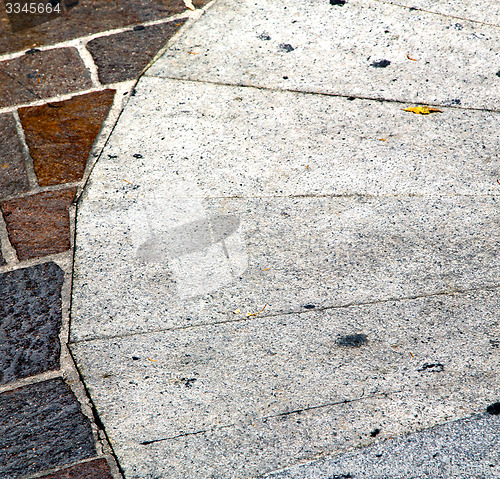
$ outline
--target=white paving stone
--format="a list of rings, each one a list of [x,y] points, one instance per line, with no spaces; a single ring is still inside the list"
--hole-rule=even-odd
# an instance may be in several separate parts
[[[146,74],[154,76],[256,86],[269,88],[318,92],[339,95],[389,99],[408,102],[448,105],[459,104],[465,107],[499,109],[500,70],[499,55],[500,31],[498,27],[434,14],[371,0],[350,0],[343,6],[332,5],[322,0],[219,0]]]

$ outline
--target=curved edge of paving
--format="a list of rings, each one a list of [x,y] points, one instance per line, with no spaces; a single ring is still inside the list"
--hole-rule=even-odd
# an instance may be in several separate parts
[[[436,426],[420,432],[386,440],[380,443],[340,456],[323,458],[317,461],[296,466],[262,476],[267,479],[406,479],[426,477],[436,479],[469,479],[473,477],[491,479],[500,477],[500,402],[488,407],[488,413]],[[376,436],[380,430],[375,429],[371,435]]]

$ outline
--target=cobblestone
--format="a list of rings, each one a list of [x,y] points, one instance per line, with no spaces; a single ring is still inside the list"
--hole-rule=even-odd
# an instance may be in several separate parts
[[[89,422],[82,412],[76,397],[62,379],[57,378],[5,392],[0,395],[0,479],[12,479],[21,475],[38,472],[96,456],[96,451]]]
[[[99,80],[104,84],[129,80],[137,77],[155,54],[160,46],[167,42],[179,29],[184,24],[185,18],[171,22],[142,28],[138,26],[134,30],[95,39],[87,44],[87,48],[91,53],[98,68]]]
[[[76,188],[70,188],[53,192],[45,192],[1,202],[0,205],[7,227],[9,238],[15,249],[19,260],[24,260],[67,251],[70,247],[70,234],[68,208],[76,192]]]
[[[19,113],[39,184],[45,186],[78,181],[82,178],[91,148],[101,127],[101,123],[106,117],[113,101],[115,90],[107,90],[76,96],[68,100],[39,106],[20,108]]]
[[[75,48],[64,48],[44,51],[36,50],[14,59],[0,62],[0,108],[29,102],[62,94],[74,92],[90,88],[92,85],[89,73]]]
[[[20,143],[18,138],[14,119],[11,113],[0,115],[0,130],[2,134],[0,137],[0,198],[3,197],[26,191],[29,187],[28,179],[25,168],[23,155]]]
[[[63,271],[55,264],[51,262],[2,274],[0,278],[0,385],[5,383],[59,368],[60,345],[58,337],[61,325],[61,288],[64,276]]]

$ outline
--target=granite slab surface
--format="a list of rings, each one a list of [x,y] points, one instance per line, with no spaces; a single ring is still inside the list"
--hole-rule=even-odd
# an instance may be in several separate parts
[[[371,0],[350,0],[344,3],[319,0],[302,0],[291,3],[284,0],[220,0],[146,73],[152,76],[300,91],[443,105],[459,105],[472,108],[498,109],[500,104],[496,93],[500,84],[498,54],[500,30],[495,26],[429,13],[425,11]],[[484,9],[498,10],[497,2],[488,2]]]

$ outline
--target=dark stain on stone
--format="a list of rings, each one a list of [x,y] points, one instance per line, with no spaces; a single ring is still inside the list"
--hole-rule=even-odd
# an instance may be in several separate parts
[[[191,388],[193,384],[197,379],[195,378],[181,378],[180,381],[183,382],[186,388]]]
[[[453,105],[459,105],[461,104],[461,100],[459,99],[452,99],[450,103]]]
[[[496,76],[500,77],[500,69],[496,74]]]
[[[309,304],[302,306],[306,309],[314,309],[316,306],[312,304]]]
[[[374,430],[370,432],[370,436],[372,437],[376,437],[381,431],[381,429],[378,428],[374,429]]]
[[[349,473],[345,474],[343,474],[337,475],[329,476],[328,479],[354,479],[354,476],[353,476]]]
[[[32,48],[28,50],[24,53],[29,54],[33,54],[37,52],[40,52],[41,50],[34,48]]]
[[[347,100],[352,101],[356,99],[355,97],[348,97]]]
[[[132,360],[140,360],[140,358],[136,356],[132,356]]]
[[[146,27],[142,25],[138,25],[133,28],[134,31],[138,31],[145,30]]]
[[[411,7],[410,6],[409,11],[415,11],[418,9],[415,7]]]
[[[423,372],[442,372],[444,369],[444,365],[440,363],[424,363],[422,367],[416,371]]]
[[[261,40],[267,41],[272,39],[271,38],[268,34],[264,33],[261,33],[257,38]]]
[[[289,77],[287,76],[283,76],[283,79],[287,80]]]
[[[346,0],[330,0],[330,5],[337,6],[342,6],[346,4],[347,3]]]
[[[500,415],[500,402],[496,402],[488,406],[486,410],[488,414],[495,415]]]
[[[388,60],[384,59],[381,60],[372,62],[370,66],[374,67],[375,68],[385,68],[391,64],[392,63]]]
[[[352,335],[347,335],[340,337],[337,341],[337,345],[344,347],[351,347],[356,348],[368,342],[366,334],[354,334]]]
[[[132,156],[137,159],[143,158],[144,157],[140,154],[137,153]]]
[[[281,44],[280,43],[279,48],[287,53],[292,51],[296,49],[289,44]]]

